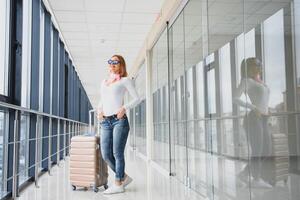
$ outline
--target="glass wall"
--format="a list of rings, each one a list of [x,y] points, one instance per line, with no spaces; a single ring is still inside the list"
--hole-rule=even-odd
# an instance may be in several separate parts
[[[153,160],[161,165],[164,169],[169,170],[170,164],[169,153],[170,155],[169,146],[169,130],[168,132],[169,121],[168,112],[169,114],[168,85],[168,64],[167,33],[167,29],[165,29],[162,34],[160,38],[156,43],[152,51],[152,68],[151,77],[151,90],[153,101],[153,126],[152,151]]]
[[[146,156],[147,155],[146,136],[146,84],[145,80],[146,74],[146,69],[145,64],[142,64],[138,73],[136,76],[135,80],[135,84],[138,94],[141,99],[141,103],[134,108],[134,119],[135,145],[136,149],[141,153]]]
[[[227,1],[222,0],[208,1],[190,0],[171,25],[162,34],[152,50],[152,84],[154,125],[153,152],[153,160],[166,169],[171,160],[171,173],[187,186],[210,199],[300,199],[299,187],[300,161],[299,157],[300,149],[299,115],[300,101],[299,77],[300,37],[300,0],[258,1],[249,0]],[[162,113],[167,113],[170,106],[170,129],[163,125],[164,119],[168,125],[168,118]],[[169,85],[166,77],[170,77]],[[169,142],[169,130],[171,138]]]

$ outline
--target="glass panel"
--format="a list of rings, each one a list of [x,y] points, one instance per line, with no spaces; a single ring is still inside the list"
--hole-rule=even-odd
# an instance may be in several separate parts
[[[171,134],[172,164],[171,168],[173,173],[176,174],[176,178],[183,182],[186,182],[187,174],[188,167],[187,166],[188,161],[187,154],[187,141],[186,118],[185,107],[186,105],[184,100],[185,96],[185,70],[184,55],[185,51],[184,44],[184,16],[182,12],[176,20],[170,29],[170,44],[171,48],[170,61],[172,63],[171,74],[170,73],[171,81],[170,79],[172,91],[170,95],[172,104],[171,113],[171,128],[170,132]]]
[[[212,180],[213,194],[209,199],[250,199],[250,191],[246,184],[241,183],[236,177],[241,167],[247,163],[247,158],[242,163],[239,159],[235,159],[236,146],[238,136],[241,134],[238,128],[239,121],[237,115],[237,111],[233,104],[233,88],[239,85],[240,76],[238,77],[240,65],[239,63],[243,60],[245,55],[244,14],[244,0],[231,1],[217,0],[208,2],[208,21],[209,55],[205,59],[207,94],[207,107],[206,117],[211,119],[206,122],[207,140],[208,149],[211,153],[208,163],[212,163],[209,169],[212,175]],[[242,98],[246,99],[245,94]],[[233,132],[235,126],[237,129]]]
[[[43,106],[44,88],[44,40],[45,40],[44,36],[45,30],[44,32],[45,26],[44,28],[45,16],[44,9],[41,5],[40,10],[40,34],[40,52],[39,59],[40,63],[39,74],[39,111],[43,112]],[[41,162],[43,159],[42,152],[43,146],[42,148],[43,141],[42,143],[43,124],[43,120],[40,120],[40,124],[39,129],[40,127],[38,142],[39,154],[40,152],[39,158],[40,162],[39,165],[40,169],[42,169],[42,162]]]
[[[6,180],[7,162],[7,147],[8,149],[7,140],[7,136],[8,128],[7,124],[8,120],[7,121],[8,115],[8,114],[2,111],[0,113],[0,197],[2,198],[7,193],[6,190],[7,190],[6,185]]]
[[[135,141],[134,132],[133,128],[131,128],[129,133],[130,135],[129,142],[130,140],[130,146],[134,148],[135,148]],[[134,109],[131,109],[130,111],[130,115],[129,119],[130,127],[134,127],[134,118],[133,120],[134,116]]]
[[[196,99],[197,107],[197,117],[200,119],[205,117],[205,111],[204,94],[204,68],[203,63],[201,60],[196,66],[196,85],[197,101]]]
[[[286,110],[282,104],[284,100],[284,93],[286,90],[286,80],[284,74],[286,74],[285,69],[285,63],[284,40],[283,9],[279,11],[271,17],[266,20],[263,24],[264,32],[263,31],[264,49],[264,62],[265,74],[264,76],[266,84],[269,89],[270,97],[269,106],[272,112],[277,112]]]
[[[232,89],[231,64],[230,43],[227,43],[226,45],[222,47],[219,51],[219,60],[220,94],[220,102],[221,116],[228,116],[228,117],[232,116],[233,107],[232,106]],[[221,153],[227,155],[231,156],[235,156],[234,136],[233,127],[233,121],[231,120],[222,120],[220,121],[221,125],[221,129],[220,131],[222,132],[221,137],[222,135]]]
[[[293,69],[293,60],[292,56],[293,46],[291,38],[292,29],[291,26],[291,6],[284,3],[276,7],[261,24],[262,29],[261,34],[262,52],[262,64],[253,62],[247,60],[247,93],[249,97],[250,111],[245,120],[247,120],[247,129],[250,146],[251,154],[251,164],[249,168],[251,180],[251,186],[255,194],[260,193],[254,188],[258,186],[263,188],[263,196],[273,194],[272,199],[299,199],[299,192],[293,192],[293,187],[299,187],[299,180],[295,181],[298,162],[299,139],[296,143],[299,133],[297,126],[297,115],[290,114],[296,110],[295,93],[296,95],[295,75]],[[273,8],[277,5],[272,4]]]
[[[170,161],[169,154],[169,133],[167,128],[169,119],[168,118],[168,112],[169,108],[168,101],[168,92],[167,88],[168,80],[168,67],[167,30],[165,29],[159,39],[154,46],[152,52],[152,83],[153,105],[153,109],[154,135],[152,144],[152,148],[153,160],[157,162],[161,166],[165,169],[169,171],[169,165]]]
[[[173,153],[174,163],[173,169],[176,174],[176,176],[179,180],[184,181],[187,175],[187,165],[186,144],[186,135],[185,124],[184,103],[183,99],[184,95],[184,88],[183,76],[180,76],[175,82],[174,86],[176,91],[174,91],[175,95],[175,102],[174,109],[172,114],[174,114],[172,119],[174,120],[174,127],[172,127],[171,132],[173,135],[174,144],[172,146]]]
[[[141,134],[140,125],[140,120],[141,116],[140,109],[140,104],[136,106],[134,110],[135,112],[134,126],[135,136],[135,141],[136,145],[135,147],[140,151],[141,146],[142,142]]]
[[[30,80],[31,58],[31,20],[32,16],[31,9],[32,5],[29,0],[25,0],[23,3],[23,25],[22,29],[23,33],[22,38],[22,69],[21,100],[21,107],[30,107]],[[28,180],[28,165],[29,143],[28,139],[29,135],[29,121],[30,117],[26,115],[21,115],[20,124],[20,134],[19,157],[19,169],[18,173],[19,177],[19,185],[23,184],[24,182]]]
[[[293,100],[295,92],[293,71],[291,70],[292,62],[291,52],[293,48],[290,37],[291,31],[290,5],[287,4],[288,0],[279,2],[266,3],[262,8],[257,10],[261,14],[257,16],[257,25],[255,29],[255,58],[249,58],[242,64],[241,69],[244,68],[245,92],[247,95],[247,113],[244,119],[244,126],[247,134],[249,153],[249,164],[245,168],[250,175],[248,178],[253,196],[257,196],[257,198],[288,199],[298,199],[300,193],[292,195],[290,186],[289,177],[293,177],[293,174],[288,172],[294,164],[293,159],[289,160],[289,154],[293,155],[297,154],[295,150],[297,145],[292,141],[295,141],[296,125],[295,116],[283,112],[289,110],[294,112],[295,106],[295,101]],[[298,182],[297,187],[300,187]],[[269,9],[262,9],[267,7]]]
[[[5,129],[4,124],[5,126],[4,117],[4,113],[2,112],[0,112],[0,176],[1,180],[0,185],[1,190],[0,188],[1,194],[4,189],[3,187],[4,179],[3,174],[4,158],[4,141]]]
[[[21,106],[24,107],[29,107],[30,99],[30,79],[31,59],[31,15],[32,17],[31,10],[31,5],[30,0],[24,0],[23,5],[23,23],[22,48],[22,72],[21,93]]]
[[[255,31],[253,28],[252,30],[245,34],[243,33],[239,35],[236,39],[236,57],[237,61],[236,70],[236,80],[241,80],[241,67],[240,67],[243,60],[250,57],[255,57]],[[246,101],[246,97],[244,93],[243,93],[241,97],[239,98],[245,102]],[[246,111],[245,107],[239,107],[240,111]],[[236,86],[238,86],[239,83],[238,82]]]
[[[146,84],[145,80],[146,76],[146,69],[145,64],[142,64],[138,73],[136,77],[135,84],[139,96],[142,100],[140,104],[136,106],[135,111],[135,137],[137,150],[146,156],[147,155],[146,136],[145,122],[146,112],[145,114],[146,108],[146,99],[145,101],[146,93]]]
[[[39,95],[40,93],[39,102],[39,110],[42,111],[43,111],[43,98],[44,78],[44,42],[45,38],[44,37],[44,20],[45,22],[44,18],[45,16],[44,9],[41,5],[40,10],[40,30],[40,49],[39,60],[40,64],[39,73]]]
[[[196,136],[196,125],[197,123],[195,119],[197,114],[196,103],[196,76],[195,72],[196,70],[196,66],[193,67],[186,70],[186,76],[186,112],[187,110],[186,117],[187,145],[188,163],[187,168],[188,166],[188,177],[190,177],[191,183],[191,187],[195,188],[200,186],[200,184],[196,182],[197,178],[197,171],[198,173],[197,167],[199,167],[198,158],[196,148],[195,149],[197,143],[195,142],[198,140],[198,136]]]
[[[210,199],[299,199],[299,165],[299,128],[300,120],[298,111],[300,107],[299,38],[300,27],[299,18],[299,0],[289,1],[290,0],[264,1],[243,0],[233,1],[216,0],[212,1],[202,1],[190,0],[184,10],[184,18],[181,13],[170,29],[171,95],[171,102],[172,170],[181,181],[190,181],[184,177],[189,176],[192,188]],[[159,112],[163,103],[161,88],[154,95],[155,108],[154,112]],[[160,120],[162,116],[154,113],[156,120]],[[154,138],[160,138],[157,133]],[[206,7],[204,2],[209,3]],[[188,148],[186,152],[186,143]]]
[[[297,83],[297,96],[299,96],[300,94],[300,90],[298,87],[300,84],[300,0],[295,0],[294,3],[294,18],[295,28],[294,26],[295,32],[295,50],[296,50],[295,54],[297,70],[297,79],[296,77]],[[297,104],[298,110],[300,107],[300,101],[298,101],[298,106]]]
[[[214,192],[213,194],[214,180],[215,178],[214,173],[217,171],[214,171],[215,168],[213,164],[215,159],[213,156],[218,154],[212,152],[216,152],[217,144],[216,145],[217,140],[213,140],[216,136],[216,121],[211,121],[210,119],[216,116],[216,93],[215,70],[216,72],[215,65],[215,57],[214,53],[204,58],[202,69],[204,82],[203,84],[204,88],[204,97],[203,95],[204,103],[204,116],[203,120],[205,136],[205,155],[204,153],[206,164],[205,162],[206,170],[206,180],[205,185],[206,183],[207,191],[206,196],[209,198],[213,198]]]
[[[147,155],[147,145],[146,140],[147,142],[146,131],[146,100],[143,100],[141,103],[141,125],[140,123],[141,129],[141,138],[143,138],[141,152],[142,153],[145,155]]]
[[[29,149],[28,145],[29,141],[28,142],[29,130],[29,116],[25,115],[21,115],[20,124],[20,137],[19,156],[19,185],[20,185],[26,181],[27,181],[28,177],[28,153]]]
[[[245,162],[248,158],[249,153],[249,149],[247,137],[247,133],[244,127],[245,123],[243,118],[246,114],[246,110],[247,110],[245,106],[239,106],[239,101],[244,102],[248,101],[248,97],[245,92],[245,89],[241,89],[244,91],[238,98],[234,93],[234,108],[235,108],[234,112],[234,116],[238,116],[238,118],[233,119],[233,124],[235,132],[235,143],[234,147],[236,152],[235,153],[236,156],[242,158],[242,166],[245,171],[244,165],[245,167],[249,161]],[[241,74],[242,62],[248,58],[255,57],[256,55],[255,29],[253,27],[249,32],[240,34],[234,41],[235,48],[233,54],[235,50],[235,58],[236,64],[232,63],[232,69],[233,73],[232,82],[235,87],[233,88],[238,88],[241,84],[242,79]],[[232,92],[235,93],[236,91]],[[238,171],[238,166],[237,169]]]
[[[168,91],[167,86],[164,86],[161,91],[161,107],[160,112],[162,116],[161,117],[160,129],[161,133],[161,140],[163,148],[162,147],[164,157],[163,158],[163,164],[165,168],[169,170],[170,161],[169,154],[169,141],[168,122]]]
[[[8,41],[9,31],[9,1],[3,0],[1,0],[0,3],[0,52],[0,94],[8,95],[7,94],[7,85],[8,77],[7,79],[8,59],[8,46],[9,39]]]
[[[208,69],[210,70],[207,72],[208,91],[208,100],[209,104],[208,111],[209,114],[215,114],[216,112],[216,93],[215,76],[215,69],[213,68],[212,69]]]
[[[204,27],[202,22],[204,19],[202,9],[206,8],[205,7],[204,3],[201,1],[194,0],[190,0],[184,10],[184,21],[185,43],[185,68],[187,69],[191,67],[196,65],[200,60],[203,60],[203,32],[206,27]]]
[[[232,92],[231,75],[231,71],[230,52],[230,45],[228,42],[226,45],[222,47],[219,51],[219,64],[220,82],[220,86],[221,102],[222,116],[230,116],[232,113]]]

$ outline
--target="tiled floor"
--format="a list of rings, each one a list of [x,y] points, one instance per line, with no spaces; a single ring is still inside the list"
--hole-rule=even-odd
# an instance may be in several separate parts
[[[105,189],[101,188],[97,194],[90,190],[86,191],[80,190],[72,191],[69,181],[68,160],[61,162],[59,167],[55,166],[52,170],[52,174],[50,177],[46,172],[39,180],[39,188],[36,188],[33,183],[20,194],[19,200],[74,200],[95,199],[99,200],[104,199],[121,200],[153,200],[151,199],[160,200],[181,200],[185,199],[194,200],[199,200],[204,199],[203,197],[198,195],[193,191],[184,187],[182,183],[178,182],[176,179],[163,175],[149,164],[147,166],[146,162],[134,154],[136,153],[128,149],[126,161],[126,167],[128,174],[132,176],[134,180],[128,187],[125,193],[106,196],[101,193]],[[113,178],[113,173],[110,171],[109,181],[112,182]]]
[[[144,199],[147,200],[197,200],[206,199],[225,200],[300,200],[300,176],[293,173],[289,174],[287,182],[280,181],[273,188],[256,188],[249,184],[240,181],[238,177],[239,172],[245,167],[245,162],[228,159],[224,157],[214,156],[210,156],[210,159],[206,159],[207,155],[202,152],[197,152],[194,156],[194,160],[189,160],[189,171],[191,187],[199,192],[197,193],[186,187],[174,177],[169,177],[166,172],[157,170],[157,165],[151,165],[139,156],[140,154],[128,148],[126,156],[126,165],[127,173],[134,178],[134,182],[129,185],[125,193],[108,196],[102,195],[103,188],[97,193],[82,190],[72,191],[69,181],[68,160],[61,162],[59,167],[55,166],[52,170],[52,177],[45,173],[39,180],[39,184],[40,188],[35,188],[34,184],[28,187],[20,196],[19,200],[77,200],[91,199],[136,200]],[[112,183],[114,175],[110,170],[109,182]],[[183,180],[179,172],[175,175],[179,180]],[[176,166],[181,166],[181,161],[177,159]],[[178,168],[176,172],[181,170],[185,169]]]

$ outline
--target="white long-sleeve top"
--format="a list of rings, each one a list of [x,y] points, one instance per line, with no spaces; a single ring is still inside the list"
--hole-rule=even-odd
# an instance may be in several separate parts
[[[101,99],[99,102],[98,107],[98,111],[103,112],[104,116],[110,116],[118,113],[119,109],[123,106],[126,110],[135,107],[140,101],[140,99],[134,86],[133,81],[133,80],[127,77],[122,77],[120,80],[113,83],[109,85],[106,84],[104,80],[101,85]],[[126,104],[124,106],[123,104],[124,100],[124,96],[126,91],[128,91],[132,98],[132,100]]]
[[[270,94],[270,91],[268,87],[263,83],[258,82],[250,78],[245,78],[247,79],[242,79],[240,84],[237,89],[233,94],[234,102],[241,106],[248,108],[252,110],[256,109],[260,111],[263,114],[268,114],[268,106]],[[241,94],[244,93],[248,94],[249,98],[250,98],[251,102],[245,102],[240,99]]]

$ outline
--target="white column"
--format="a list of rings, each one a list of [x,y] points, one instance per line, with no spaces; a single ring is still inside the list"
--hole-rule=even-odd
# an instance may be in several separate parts
[[[151,87],[151,77],[152,67],[152,54],[150,50],[147,50],[146,55],[146,100],[146,137],[147,155],[147,159],[148,161],[152,160],[152,145],[153,139],[152,141],[153,135],[153,105]]]

